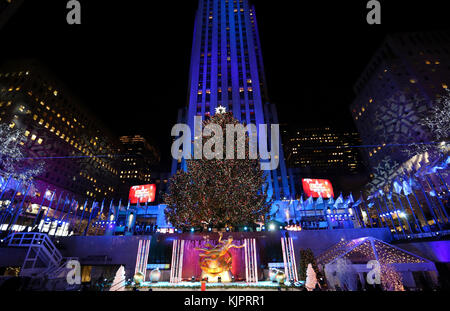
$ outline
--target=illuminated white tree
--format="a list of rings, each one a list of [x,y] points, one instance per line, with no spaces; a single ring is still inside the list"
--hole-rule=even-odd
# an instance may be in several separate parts
[[[316,273],[315,272],[313,268],[311,263],[309,263],[307,267],[306,276],[307,274],[306,279],[305,286],[308,291],[312,291],[315,287],[318,282],[317,281]]]
[[[29,182],[36,176],[42,173],[44,169],[44,165],[41,161],[37,161],[33,159],[29,159],[25,157],[23,147],[25,145],[26,141],[23,130],[15,128],[12,128],[6,124],[0,124],[0,174],[4,176],[10,176],[17,180],[24,182]]]
[[[114,278],[110,291],[124,291],[125,287],[125,282],[126,278],[125,273],[125,269],[123,265],[121,266],[120,266]]]

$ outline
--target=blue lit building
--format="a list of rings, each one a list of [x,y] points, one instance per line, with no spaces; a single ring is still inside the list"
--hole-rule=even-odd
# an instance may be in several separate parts
[[[188,105],[179,111],[177,122],[189,124],[193,136],[194,116],[208,117],[215,114],[215,107],[222,106],[232,112],[235,118],[247,124],[254,123],[257,127],[261,124],[278,124],[278,120],[276,108],[268,99],[266,83],[257,23],[254,7],[250,5],[248,0],[231,1],[225,0],[200,0],[195,20],[194,33],[191,57],[189,84]],[[289,178],[290,174],[286,168],[283,150],[280,145],[280,158],[278,169],[267,172],[268,194],[276,200],[289,199],[295,199],[294,181]],[[183,160],[173,160],[172,174],[184,167]]]

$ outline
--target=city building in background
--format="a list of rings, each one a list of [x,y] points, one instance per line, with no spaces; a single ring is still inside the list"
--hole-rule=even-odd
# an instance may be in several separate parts
[[[190,68],[188,104],[186,108],[180,110],[177,121],[181,123],[186,123],[193,129],[195,116],[206,118],[215,114],[215,107],[222,106],[232,112],[235,118],[242,122],[256,124],[278,124],[277,112],[275,106],[270,103],[268,96],[255,10],[248,0],[231,1],[225,0],[200,0],[195,20],[195,24]],[[277,200],[295,197],[295,190],[285,165],[283,150],[280,148],[280,158],[278,170],[267,171],[268,195]],[[183,160],[174,160],[172,167],[172,175],[180,168],[185,168]]]
[[[450,32],[446,31],[411,33],[388,35],[382,45],[376,52],[357,82],[354,87],[356,97],[351,107],[351,113],[364,145],[370,146],[362,150],[364,158],[371,170],[372,183],[375,188],[381,187],[399,172],[404,171],[410,171],[410,166],[411,155],[408,151],[409,145],[433,142],[433,137],[428,128],[422,125],[420,121],[435,106],[436,100],[444,94],[450,85]],[[428,162],[433,160],[426,157],[416,157],[419,162],[423,160]]]
[[[120,178],[121,182],[120,191],[120,195],[126,197],[132,186],[148,184],[151,180],[155,168],[160,162],[160,155],[157,147],[153,144],[149,143],[147,139],[140,135],[135,135],[131,136],[121,136],[119,139],[121,145],[119,149],[120,159]]]
[[[367,182],[367,178],[360,154],[360,149],[361,141],[357,132],[336,130],[329,127],[305,128],[282,125],[282,136],[287,165],[294,173],[295,186],[300,194],[302,178],[320,178],[331,179],[337,190],[345,192],[359,188]]]
[[[118,145],[115,138],[101,122],[56,79],[42,66],[32,61],[5,64],[0,71],[0,122],[9,124],[10,128],[18,128],[24,131],[25,138],[24,147],[27,157],[39,159],[44,162],[44,172],[35,178],[36,184],[40,193],[50,190],[56,192],[58,196],[77,196],[97,200],[106,196],[115,197],[119,180],[119,172],[115,155],[118,149]]]

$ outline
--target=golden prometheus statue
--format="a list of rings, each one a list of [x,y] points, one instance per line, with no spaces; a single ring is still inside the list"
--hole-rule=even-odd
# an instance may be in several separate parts
[[[201,279],[207,277],[209,282],[213,283],[218,282],[218,278],[220,277],[222,282],[231,282],[231,275],[230,270],[232,266],[232,257],[229,251],[230,248],[241,248],[245,247],[245,243],[240,246],[233,244],[233,239],[230,235],[226,241],[222,241],[222,234],[223,233],[219,232],[219,238],[218,243],[215,247],[209,243],[205,244],[206,248],[196,248],[194,249],[203,252],[199,254],[200,259],[199,262],[202,272]]]

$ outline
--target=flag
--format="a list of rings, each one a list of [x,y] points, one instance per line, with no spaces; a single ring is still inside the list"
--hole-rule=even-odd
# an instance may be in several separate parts
[[[347,200],[348,203],[354,203],[354,200],[351,192]]]
[[[420,189],[420,186],[416,180],[411,177],[409,177],[408,182],[411,188],[414,189]]]
[[[333,206],[336,208],[338,207],[338,205],[343,203],[343,197],[341,192],[338,198],[337,198]]]
[[[403,186],[403,191],[406,196],[407,196],[412,193],[412,189],[409,183],[405,180],[404,180],[402,184]]]
[[[379,195],[383,196],[384,194],[383,190],[379,189],[378,191],[378,195]]]
[[[296,210],[300,210],[303,209],[303,202],[304,204],[303,199],[301,195],[299,201],[298,199],[298,204],[296,208]]]
[[[306,204],[306,208],[311,208],[313,206],[314,202],[312,196],[311,196],[305,201],[307,205]]]
[[[430,190],[429,193],[431,196],[436,197],[436,192],[434,190]]]
[[[327,202],[328,205],[333,205],[335,201],[334,200],[332,197],[330,197]]]
[[[400,194],[402,191],[402,185],[396,180],[395,182],[394,180],[393,186],[393,190],[398,194]]]
[[[370,202],[367,204],[369,208],[373,206],[375,204],[372,202]]]
[[[353,205],[353,206],[357,206],[361,204],[363,200],[362,195]]]
[[[319,196],[317,200],[316,201],[316,205],[321,204],[323,204],[323,199],[320,193],[319,192]]]

